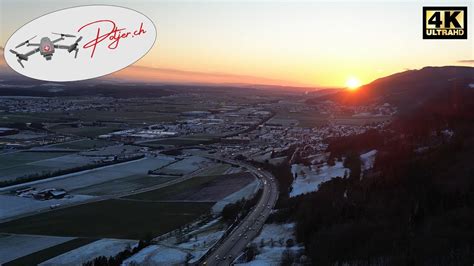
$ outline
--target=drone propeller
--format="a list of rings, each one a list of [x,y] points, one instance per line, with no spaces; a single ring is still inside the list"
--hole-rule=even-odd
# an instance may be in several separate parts
[[[24,66],[21,61],[21,59],[19,59],[17,60],[19,64],[20,64],[23,69],[24,67]]]
[[[15,51],[11,49],[10,48],[10,52],[11,52],[17,56],[17,62],[22,66],[20,67],[24,68],[24,66],[21,61],[23,60],[27,60],[28,58],[28,57]]]
[[[59,35],[62,37],[77,37],[75,35],[60,33],[56,33],[52,32],[52,34]]]
[[[19,61],[20,60],[27,60],[28,57],[23,54],[21,54],[11,49],[10,48],[10,52],[16,55]]]
[[[80,36],[70,47],[68,50],[69,53],[77,49],[78,44],[82,39],[84,37]],[[77,52],[76,53],[77,55]]]
[[[26,44],[29,44],[29,41],[35,38],[36,36],[35,34],[35,36],[21,43],[14,48],[18,48]]]

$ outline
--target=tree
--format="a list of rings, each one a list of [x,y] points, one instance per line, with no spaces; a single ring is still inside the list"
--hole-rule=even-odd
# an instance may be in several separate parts
[[[291,239],[287,239],[286,243],[286,247],[289,248],[293,247],[294,245],[294,240],[290,238]]]
[[[188,264],[188,263],[193,257],[193,255],[189,253],[187,253],[185,260],[187,266]]]
[[[330,166],[334,166],[335,165],[335,161],[333,157],[330,157],[327,162],[328,165]]]
[[[291,251],[288,248],[284,250],[282,254],[281,265],[292,265],[292,264],[294,261],[294,257]]]
[[[258,256],[258,250],[255,244],[253,243],[246,248],[245,255],[246,262],[248,262],[252,261],[255,257],[257,254]]]

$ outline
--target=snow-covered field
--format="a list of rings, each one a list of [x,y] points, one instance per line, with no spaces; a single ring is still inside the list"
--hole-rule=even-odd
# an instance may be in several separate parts
[[[81,152],[82,155],[95,156],[112,156],[122,154],[129,154],[141,152],[140,151],[144,148],[142,147],[130,145],[124,145],[118,144],[120,145],[114,145],[101,148],[91,151],[89,151]]]
[[[224,175],[238,173],[245,171],[240,167],[230,167],[223,173]]]
[[[55,199],[44,201],[37,200],[30,198],[26,198],[10,195],[0,195],[0,220],[12,217],[23,214],[49,209],[51,205],[57,204],[64,205],[84,201],[93,198],[93,196],[81,195],[75,195],[71,198]]]
[[[111,239],[102,239],[86,245],[70,251],[48,260],[38,265],[46,266],[53,265],[81,265],[86,262],[100,256],[114,256],[128,247],[132,248],[138,242],[135,240]]]
[[[73,154],[69,155],[66,155],[58,157],[47,159],[30,163],[32,165],[43,166],[55,168],[60,169],[65,169],[72,168],[84,165],[91,164],[100,159],[104,158],[106,157],[100,157],[98,158],[82,156],[78,154]]]
[[[260,186],[260,182],[257,178],[253,182],[247,185],[240,190],[231,194],[214,204],[212,208],[212,212],[216,214],[222,212],[223,209],[227,204],[236,202],[243,198],[249,199],[247,198],[249,198],[257,192]]]
[[[374,163],[376,154],[377,154],[377,150],[372,150],[368,152],[360,155],[360,157],[362,164],[362,170],[368,170],[372,168],[373,168]]]
[[[59,156],[65,153],[58,153],[55,157],[53,152],[51,157],[51,158],[40,159],[29,162],[35,153],[33,152],[17,153],[16,155],[2,156],[1,159],[6,161],[11,160],[22,160],[26,162],[21,165],[16,165],[6,168],[2,168],[2,173],[0,179],[7,180],[28,175],[38,173],[45,171],[54,171],[74,168],[76,167],[93,164],[100,160],[107,158],[112,158],[109,156],[119,155],[125,153],[135,153],[140,151],[141,147],[122,145],[113,145],[115,146],[106,147],[96,151],[90,151]],[[45,152],[37,152],[39,158],[43,157]]]
[[[124,261],[122,265],[142,265],[146,266],[159,265],[182,265],[185,263],[188,253],[180,250],[159,245],[152,245],[145,248],[138,253]]]
[[[295,196],[311,192],[317,191],[318,185],[329,180],[334,177],[344,177],[345,172],[350,173],[349,169],[344,167],[342,162],[336,162],[334,166],[330,166],[325,163],[318,169],[316,165],[306,166],[299,164],[293,164],[291,168],[293,176],[297,173],[297,178],[293,182],[292,186],[293,188],[290,193],[290,197],[295,197]]]
[[[303,251],[303,247],[296,244],[295,240],[294,231],[295,224],[291,223],[289,224],[265,224],[261,232],[252,242],[257,246],[259,254],[251,262],[234,264],[237,265],[280,265],[281,263],[282,254],[288,249],[293,254],[297,254]],[[295,242],[294,246],[287,248],[287,242],[290,238]]]
[[[157,157],[148,157],[137,160],[99,168],[56,177],[49,180],[41,180],[34,182],[32,186],[38,189],[51,188],[62,188],[69,191],[117,179],[140,174],[146,175],[148,171],[170,163],[174,160],[172,157],[164,156],[159,156]]]
[[[202,157],[196,156],[193,156],[185,158],[184,159],[168,165],[160,170],[160,172],[164,173],[173,174],[184,174],[182,175],[188,174],[195,171],[199,169],[210,165],[214,163],[210,161],[211,160]]]
[[[75,239],[71,237],[42,236],[38,235],[12,235],[6,234],[4,235],[0,235],[0,264],[2,264],[13,260],[47,248]]]
[[[76,154],[67,154],[69,155],[64,155],[46,159],[29,162],[22,165],[18,165],[2,170],[1,179],[6,180],[14,179],[20,177],[27,175],[38,173],[45,171],[54,171],[68,169],[81,166],[92,164],[102,158],[97,158],[87,157]],[[3,156],[2,160],[6,160],[8,164],[8,158]],[[38,154],[45,154],[43,153],[38,151]]]

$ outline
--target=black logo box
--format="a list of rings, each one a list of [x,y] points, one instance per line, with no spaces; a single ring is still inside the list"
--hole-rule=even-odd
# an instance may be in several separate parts
[[[427,7],[423,7],[423,19],[422,23],[423,33],[423,39],[467,39],[468,29],[468,25],[467,18],[468,20],[467,6],[462,7],[448,6],[425,6]],[[464,34],[460,36],[456,35],[440,36],[427,35],[426,32],[426,22],[427,18],[426,17],[427,11],[458,11],[461,10],[464,12],[464,16],[463,21],[464,26],[463,31],[464,29]]]

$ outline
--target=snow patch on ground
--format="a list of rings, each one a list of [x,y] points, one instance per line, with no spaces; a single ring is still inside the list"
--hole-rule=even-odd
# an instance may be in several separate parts
[[[189,263],[193,263],[199,260],[209,249],[213,247],[216,242],[224,235],[225,230],[225,226],[221,222],[220,216],[219,218],[208,221],[208,222],[185,234],[182,238],[185,241],[177,242],[178,238],[174,236],[161,240],[155,248],[162,246],[184,252],[188,254]]]
[[[236,202],[243,198],[249,199],[247,198],[249,198],[257,192],[260,186],[260,182],[257,178],[254,181],[246,186],[240,190],[229,195],[223,199],[217,202],[212,208],[212,213],[216,214],[220,213],[227,204]]]
[[[207,166],[213,165],[212,161],[206,158],[198,156],[191,156],[175,162],[170,164],[166,166],[159,170],[164,174],[181,174],[183,175],[191,173]]]
[[[279,165],[283,163],[287,158],[287,156],[281,156],[283,157],[278,157],[270,159],[269,162],[271,164],[277,166],[275,165]]]
[[[111,239],[102,239],[86,245],[70,251],[48,260],[40,264],[40,266],[55,265],[81,265],[86,262],[100,256],[114,256],[128,247],[132,248],[138,242],[135,240]]]
[[[377,154],[377,150],[372,150],[368,152],[360,155],[360,157],[362,164],[362,170],[368,170],[372,168],[373,168],[376,154]]]
[[[260,244],[262,240],[263,239],[265,243],[270,243],[272,238],[274,241],[278,241],[282,238],[285,242],[288,239],[294,239],[294,235],[295,225],[294,223],[291,223],[287,224],[265,224],[260,234],[255,238],[253,242]]]
[[[238,173],[243,172],[243,169],[240,167],[230,167],[223,173],[224,175]]]
[[[260,234],[252,241],[258,248],[259,254],[252,261],[244,263],[237,263],[234,265],[256,265],[280,265],[283,252],[288,249],[291,253],[296,254],[302,252],[304,248],[301,246],[296,244],[292,247],[286,248],[286,242],[290,239],[295,240],[294,232],[295,228],[294,222],[289,224],[265,224]]]
[[[344,177],[345,172],[350,173],[349,169],[344,167],[342,162],[336,162],[334,166],[330,166],[326,163],[322,165],[319,169],[316,165],[306,166],[299,164],[292,164],[291,170],[294,177],[297,173],[297,178],[293,182],[292,186],[292,190],[290,193],[290,197],[294,197],[303,194],[311,192],[317,191],[319,184],[328,181],[334,177]]]
[[[129,258],[121,264],[125,266],[130,265],[182,265],[185,263],[186,259],[188,253],[180,250],[164,246],[158,245],[152,245],[145,248],[133,256]]]
[[[66,205],[83,201],[87,201],[95,197],[92,196],[82,195],[75,195],[71,198],[53,199],[44,201],[36,200],[32,198],[28,198],[20,197],[12,195],[0,195],[0,220],[32,212],[44,210],[49,209],[51,205],[59,204],[62,205]]]
[[[204,231],[205,230],[219,223],[220,221],[220,217],[217,218],[212,220],[206,223],[195,230],[192,231],[186,234],[192,234],[197,234]]]
[[[224,230],[219,230],[221,231],[208,232],[197,235],[197,240],[196,238],[192,238],[187,242],[179,244],[178,247],[184,249],[189,250],[193,257],[194,258],[188,262],[192,263],[195,262],[199,259],[224,235]]]

